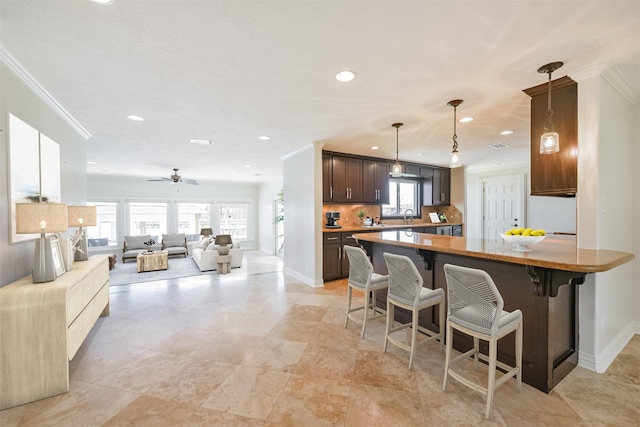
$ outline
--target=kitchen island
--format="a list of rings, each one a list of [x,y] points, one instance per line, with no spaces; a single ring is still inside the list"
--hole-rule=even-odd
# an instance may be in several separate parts
[[[583,284],[587,274],[606,271],[632,260],[634,254],[608,250],[592,250],[576,248],[576,239],[572,236],[549,236],[531,248],[532,252],[514,252],[510,244],[492,243],[483,240],[391,230],[376,233],[354,234],[355,238],[371,257],[376,272],[386,275],[387,271],[383,256],[384,251],[408,256],[414,261],[424,281],[424,286],[432,289],[441,288],[447,290],[443,264],[448,263],[482,269],[491,275],[505,302],[504,309],[508,311],[519,309],[523,312],[523,382],[549,393],[578,363],[578,285]],[[514,336],[508,336],[500,340],[498,347],[498,359],[513,366],[514,360]],[[437,308],[422,310],[419,324],[435,331],[439,329]],[[455,346],[457,350],[466,351],[472,347],[472,339],[456,333]],[[386,308],[386,293],[378,292],[378,305]],[[487,354],[486,343],[481,343],[481,350]],[[396,313],[399,318],[404,313]]]

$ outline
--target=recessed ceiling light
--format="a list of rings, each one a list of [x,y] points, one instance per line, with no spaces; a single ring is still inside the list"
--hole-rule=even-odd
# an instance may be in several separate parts
[[[130,120],[139,121],[144,121],[144,118],[141,117],[136,115],[129,115],[127,116]]]
[[[265,135],[261,136],[259,136],[258,139],[263,140],[270,140],[270,137]]]
[[[372,150],[377,150],[381,147],[377,146],[373,146],[369,148]]]
[[[423,155],[423,153],[419,153],[416,155],[421,156]]]
[[[464,117],[459,120],[460,123],[464,123],[473,121],[475,119],[472,117]]]
[[[244,165],[245,168],[251,168],[251,165]]]
[[[114,0],[90,0],[92,1],[99,4],[104,5],[108,5],[113,4]]]
[[[500,133],[500,135],[509,135],[514,133],[514,131],[512,130],[505,130]]]
[[[88,161],[87,163],[90,165],[97,165],[97,162],[93,161]]]
[[[341,82],[348,82],[352,81],[355,77],[355,73],[351,71],[346,70],[340,72],[336,74],[336,79]]]
[[[208,140],[191,138],[189,141],[191,143],[205,145],[211,145],[212,143],[212,141]]]

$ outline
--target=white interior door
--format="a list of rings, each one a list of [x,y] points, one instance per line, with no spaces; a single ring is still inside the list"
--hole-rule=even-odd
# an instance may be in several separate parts
[[[521,227],[526,224],[525,211],[525,175],[510,175],[504,176],[483,178],[482,182],[483,186],[483,238],[489,243],[502,244],[502,240],[499,234],[514,227]]]

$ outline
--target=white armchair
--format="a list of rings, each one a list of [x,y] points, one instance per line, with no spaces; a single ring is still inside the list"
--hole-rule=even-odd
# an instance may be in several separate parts
[[[202,246],[198,247],[194,246],[192,254],[193,260],[201,271],[206,271],[217,270],[217,264],[215,258],[218,254],[217,249],[218,246],[212,243],[208,244],[205,248],[201,247],[208,242],[204,242]],[[230,268],[240,268],[242,265],[243,251],[237,243],[233,243],[228,255],[232,257],[231,259]]]

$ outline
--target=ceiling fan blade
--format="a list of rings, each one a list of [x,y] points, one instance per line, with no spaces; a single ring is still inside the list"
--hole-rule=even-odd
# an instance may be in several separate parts
[[[182,182],[187,183],[185,184],[198,185],[198,182],[194,180],[190,179],[182,179]]]
[[[167,178],[161,178],[157,179],[148,179],[148,181],[169,181],[169,179]]]

